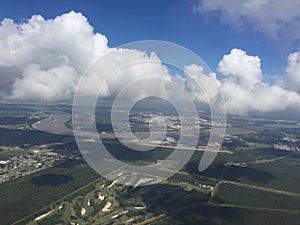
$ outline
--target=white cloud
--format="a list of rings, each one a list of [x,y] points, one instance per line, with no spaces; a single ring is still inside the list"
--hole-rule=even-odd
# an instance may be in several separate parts
[[[67,99],[71,99],[75,90],[78,77],[78,74],[74,68],[69,66],[65,66],[57,67],[47,70],[41,70],[40,66],[35,64],[31,64],[24,69],[22,78],[17,78],[12,86],[12,92],[8,99],[13,100],[27,100],[43,102],[56,101],[62,101]]]
[[[193,98],[195,100],[203,103],[207,103],[217,97],[221,83],[217,80],[215,73],[205,74],[203,69],[204,68],[194,64],[188,66],[187,65],[184,69],[184,73],[188,75],[186,76],[188,80],[189,81],[185,83],[185,88]]]
[[[249,56],[243,51],[239,49],[232,49],[230,55],[225,55],[218,65],[218,69],[220,73],[224,76],[224,78],[233,82],[237,83],[243,87],[243,88],[251,90],[255,87],[255,85],[261,82],[262,75],[260,58],[257,56]]]
[[[300,52],[293,52],[295,53],[291,53],[288,57],[286,69],[286,75],[285,77],[281,77],[278,82],[282,85],[281,86],[289,90],[295,91],[299,93],[300,93]]]
[[[199,0],[197,5],[193,8],[200,13],[211,12],[219,12],[223,22],[232,24],[235,26],[242,26],[251,23],[255,31],[256,30],[265,33],[266,36],[273,39],[278,40],[283,38],[292,41],[298,40],[300,37],[300,2],[297,0],[284,0],[286,1],[278,0],[234,0],[230,1],[226,0]]]
[[[155,53],[148,55],[141,51],[125,49],[117,49],[109,48],[107,44],[108,41],[106,37],[98,33],[94,33],[93,28],[82,14],[71,11],[55,18],[46,20],[41,15],[35,15],[30,19],[20,24],[15,23],[12,19],[5,19],[1,22],[0,31],[0,77],[2,78],[0,83],[1,95],[10,100],[22,100],[48,102],[72,100],[73,95],[80,78],[84,71],[97,59],[106,53],[110,51],[110,57],[103,68],[97,68],[96,72],[90,75],[86,81],[84,94],[93,94],[98,92],[98,84],[102,83],[104,86],[103,96],[114,96],[127,84],[136,79],[151,76],[162,76],[167,79],[171,79],[165,67],[161,63]],[[142,94],[147,91],[155,93],[159,91],[168,94],[164,84],[148,83],[144,86],[140,86],[133,91]],[[137,64],[126,68],[117,74],[116,78],[108,80],[108,76],[104,71],[108,68],[113,69],[134,62]],[[140,64],[137,62],[146,60],[153,61],[157,61],[157,63],[152,62]]]
[[[281,110],[289,108],[295,108],[300,109],[300,97],[298,93],[292,90],[285,89],[278,84],[270,85],[261,81],[262,73],[260,66],[260,61],[259,57],[250,56],[240,49],[233,49],[230,54],[224,56],[223,58],[219,63],[219,72],[224,78],[221,82],[221,87],[223,91],[228,112],[243,114],[249,112],[265,112]],[[285,75],[286,80],[290,80],[289,75]]]
[[[153,52],[149,56],[145,53],[137,50],[127,49],[111,49],[109,53],[106,57],[101,59],[100,63],[97,62],[93,67],[89,69],[88,74],[85,75],[85,78],[82,82],[80,92],[79,94],[85,96],[92,96],[99,91],[99,86],[102,86],[103,89],[100,94],[105,97],[115,97],[123,87],[136,80],[148,77],[160,77],[171,81],[171,76],[169,75],[166,67],[162,65],[158,57]],[[153,94],[164,91],[167,96],[167,90],[164,84],[151,83],[148,81],[144,86],[138,85],[133,91],[137,97],[146,93]],[[128,96],[124,96],[126,98],[132,99]],[[122,71],[117,69],[122,68]]]
[[[5,19],[1,22],[0,31],[0,69],[1,85],[10,84],[10,89],[1,95],[8,95],[8,99],[54,101],[61,100],[71,97],[70,93],[72,92],[77,81],[77,77],[98,57],[104,54],[108,49],[106,37],[98,33],[94,34],[93,28],[82,14],[71,11],[70,13],[64,14],[53,19],[45,20],[41,15],[35,15],[30,19],[20,24],[16,24],[12,19]]]

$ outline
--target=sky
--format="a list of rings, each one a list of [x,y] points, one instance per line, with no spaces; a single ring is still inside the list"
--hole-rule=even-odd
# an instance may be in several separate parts
[[[200,81],[215,79],[211,86],[217,84],[222,89],[229,112],[241,114],[258,111],[265,112],[283,110],[288,108],[299,109],[300,94],[300,5],[297,0],[242,0],[238,1],[218,0],[170,0],[158,1],[132,0],[128,1],[116,0],[93,1],[65,0],[2,0],[0,7],[0,77],[0,95],[2,99],[11,101],[26,100],[46,102],[59,101],[72,98],[80,76],[95,58],[113,51],[126,62],[122,57],[133,60],[157,58],[154,56],[145,56],[139,52],[129,52],[125,53],[114,49],[118,46],[129,42],[143,40],[160,40],[173,42],[192,50],[204,60],[215,74],[202,74],[199,69],[192,65],[187,65],[186,70],[195,75]],[[169,79],[173,79],[163,67],[155,68],[149,67],[149,72],[159,71]],[[104,82],[105,78],[93,77],[91,82]],[[136,74],[129,79],[133,79],[140,75]]]
[[[154,39],[152,40],[162,40],[174,42],[190,49],[203,58],[212,69],[216,68],[219,61],[225,53],[229,53],[232,48],[241,48],[252,54],[257,54],[264,59],[263,67],[270,74],[275,73],[281,70],[285,63],[287,53],[291,50],[296,48],[289,46],[284,49],[269,40],[263,35],[246,28],[239,32],[234,28],[220,22],[218,17],[197,13],[194,8],[197,2],[193,1],[171,0],[166,0],[162,1],[158,0],[149,1],[143,0],[131,0],[127,1],[117,0],[88,1],[75,0],[71,1],[67,0],[30,0],[25,2],[18,0],[3,0],[0,9],[0,19],[11,18],[17,22],[21,22],[36,14],[40,14],[46,19],[50,19],[73,10],[81,13],[88,18],[89,22],[94,28],[95,31],[105,35],[109,38],[109,46],[114,47],[133,41]]]

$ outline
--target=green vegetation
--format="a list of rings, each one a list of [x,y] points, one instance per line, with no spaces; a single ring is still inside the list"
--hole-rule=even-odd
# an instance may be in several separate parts
[[[220,183],[218,189],[218,190],[213,200],[215,203],[227,205],[240,206],[247,206],[257,208],[277,209],[290,210],[300,210],[300,195],[289,195],[285,193],[281,193],[277,191],[272,192],[267,189],[258,189],[254,187],[240,186],[234,184],[224,183]]]
[[[261,224],[266,225],[299,224],[300,218],[300,154],[296,152],[275,150],[272,145],[280,143],[289,144],[285,133],[293,134],[296,139],[300,139],[300,130],[290,122],[282,125],[275,121],[267,120],[258,120],[250,118],[229,118],[232,133],[227,136],[222,147],[225,151],[219,153],[211,166],[201,173],[198,169],[199,163],[203,155],[203,151],[196,151],[191,159],[182,170],[166,181],[154,185],[136,188],[124,186],[102,178],[81,160],[81,156],[76,144],[72,137],[57,135],[30,129],[29,125],[47,116],[44,110],[38,112],[20,109],[0,107],[0,133],[1,137],[0,144],[9,151],[0,151],[0,160],[6,160],[31,151],[33,145],[49,144],[55,142],[63,143],[55,146],[53,150],[63,158],[71,159],[39,172],[17,179],[6,182],[0,185],[0,194],[1,198],[0,207],[0,224],[6,225],[19,221],[15,224],[41,225],[78,223],[82,225],[99,224],[129,224],[133,223],[173,225],[182,224],[240,225]],[[102,141],[112,155],[122,161],[136,165],[148,165],[163,159],[170,155],[173,149],[160,147],[148,152],[137,152],[125,147],[115,139],[106,138]],[[112,132],[109,107],[97,108],[96,123],[98,131]],[[132,129],[138,131],[147,131],[147,123],[141,118],[147,114],[141,113],[137,110],[131,115]],[[137,179],[136,175],[126,171],[120,171],[117,179]],[[207,143],[209,132],[207,128],[199,136],[199,146]],[[53,109],[70,113],[70,106],[49,107],[49,111]],[[51,213],[38,221],[33,220],[38,217],[51,211]],[[64,124],[68,127],[72,126],[71,119]],[[23,127],[14,125],[21,123],[27,125]],[[33,168],[24,167],[24,171],[28,171]],[[14,176],[12,172],[6,176]],[[22,150],[16,146],[23,146]]]
[[[299,225],[300,216],[300,212],[290,212],[272,211],[251,209],[235,207],[224,207],[216,205],[204,204],[199,203],[188,207],[183,207],[182,210],[178,210],[169,214],[166,218],[150,224],[161,225],[183,225],[187,224],[192,225],[234,225],[254,225],[252,224],[265,225],[269,224],[272,225],[281,225],[285,224],[292,225]]]
[[[49,207],[43,213],[53,210],[51,214],[45,218],[37,222],[32,220],[29,225],[59,223],[66,224],[70,222],[82,224],[124,224],[124,222],[131,219],[136,223],[143,221],[148,218],[159,216],[163,212],[171,211],[201,202],[206,202],[208,198],[208,192],[197,185],[191,185],[181,182],[164,182],[154,186],[139,187],[134,189],[123,185],[116,184],[111,186],[112,182],[101,179],[98,183],[93,186],[94,188],[88,192],[77,193],[73,198],[64,199],[61,203]],[[109,210],[103,210],[109,201]],[[114,223],[116,214],[119,220]],[[89,186],[83,189],[89,189]]]
[[[0,134],[1,138],[0,141],[0,145],[4,146],[16,146],[35,145],[46,144],[56,142],[60,142],[64,137],[60,135],[57,135],[44,132],[35,130],[17,130],[0,128]]]
[[[10,125],[25,124],[28,120],[28,118],[24,116],[17,117],[9,116],[0,116],[0,125]]]
[[[0,160],[6,160],[12,157],[16,157],[20,155],[24,154],[24,150],[11,150],[9,151],[0,151]]]
[[[293,192],[300,193],[300,184],[299,180],[300,174],[300,169],[299,158],[293,155],[289,157],[285,158],[272,162],[259,164],[254,164],[249,167],[258,170],[266,172],[264,173],[272,174],[273,178],[269,179],[264,182],[256,182],[252,180],[246,179],[242,179],[239,181],[247,183],[264,186],[281,190]]]
[[[86,164],[81,161],[76,161],[76,163],[72,162],[66,162],[49,169],[21,178],[4,183],[0,185],[0,197],[1,195],[0,208],[1,212],[0,217],[0,224],[9,224],[30,214],[74,191],[96,179],[100,176],[95,172]],[[52,178],[56,176],[68,179],[62,179],[59,185],[56,180],[52,179],[52,183],[48,179],[50,173]]]

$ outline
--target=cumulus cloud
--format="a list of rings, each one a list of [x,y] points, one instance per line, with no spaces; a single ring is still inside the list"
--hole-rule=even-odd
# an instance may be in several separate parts
[[[2,95],[7,95],[8,99],[52,101],[61,100],[70,97],[70,93],[74,90],[78,76],[98,57],[104,54],[109,49],[107,45],[107,38],[99,33],[94,34],[93,28],[82,14],[71,11],[70,13],[64,14],[53,19],[45,20],[41,15],[35,15],[28,20],[20,24],[15,23],[12,19],[5,19],[1,22],[0,31],[0,68],[1,86],[7,86],[12,90],[7,90],[4,94],[2,89]]]
[[[200,66],[195,64],[191,64],[193,65],[185,66],[184,71],[184,72],[187,76],[186,75],[187,82],[183,84],[186,90],[195,101],[202,103],[208,103],[209,101],[213,101],[218,96],[221,83],[218,81],[215,73],[205,74],[203,67]]]
[[[5,19],[1,22],[0,31],[0,92],[2,97],[7,100],[18,101],[16,100],[42,102],[71,101],[81,76],[88,67],[100,57],[109,52],[109,56],[105,65],[89,75],[88,79],[85,79],[84,95],[92,95],[98,92],[98,83],[103,84],[104,89],[102,95],[108,97],[113,97],[127,84],[137,79],[152,76],[159,76],[167,79],[171,79],[165,66],[163,66],[158,57],[153,53],[148,55],[144,52],[134,50],[109,48],[107,38],[103,35],[98,33],[94,33],[93,28],[82,14],[72,11],[55,18],[46,20],[41,15],[35,15],[25,22],[18,24],[10,19]],[[167,93],[168,91],[164,84],[150,83],[148,82],[144,87],[140,85],[134,92],[142,94],[147,91],[151,91],[156,94],[158,91]],[[120,66],[132,63],[133,61],[135,64],[122,70],[113,78],[109,80],[109,74],[104,73],[109,67],[112,71]],[[148,59],[149,63],[145,63]]]
[[[122,88],[137,80],[149,77],[160,77],[171,81],[171,78],[166,67],[161,62],[154,52],[149,55],[149,56],[144,52],[132,49],[111,49],[109,53],[106,57],[101,59],[100,64],[97,63],[90,69],[88,74],[85,74],[85,78],[82,82],[81,95],[92,96],[99,91],[99,83],[102,89],[100,95],[107,97],[115,97]],[[143,95],[145,91],[156,93],[165,91],[165,87],[163,84],[151,83],[147,82],[144,87],[140,85],[133,90],[138,96],[139,94]],[[119,68],[123,68],[120,71]]]
[[[280,78],[279,81],[278,81],[281,86],[289,90],[295,91],[299,93],[300,93],[300,52],[293,52],[295,53],[291,53],[288,57],[286,69],[286,76]]]
[[[218,66],[219,71],[228,81],[233,83],[237,83],[244,88],[250,90],[254,88],[257,83],[261,82],[262,75],[260,58],[257,56],[249,56],[243,51],[239,49],[232,49],[230,54],[223,57]]]
[[[243,50],[237,49],[233,49],[230,54],[224,56],[222,60],[219,63],[218,70],[223,78],[221,81],[221,88],[223,91],[226,103],[227,109],[230,113],[236,113],[243,114],[249,112],[266,112],[282,110],[289,108],[293,108],[300,109],[300,95],[294,90],[286,89],[279,84],[270,85],[261,81],[262,73],[260,66],[260,60],[258,56],[251,56],[246,54]],[[287,82],[291,82],[289,73],[288,75],[283,76]]]
[[[42,70],[40,66],[35,64],[31,64],[25,68],[23,72],[23,76],[21,78],[17,78],[12,86],[12,92],[8,99],[15,100],[28,100],[41,102],[44,101],[50,102],[51,101],[61,101],[67,99],[71,99],[75,90],[78,77],[77,71],[73,67],[67,66],[54,67],[54,68],[47,70]]]
[[[160,93],[163,97],[172,94],[168,87],[168,79],[173,81],[184,88],[196,98],[204,99],[191,84],[180,75],[172,76],[168,73],[168,69],[161,62],[158,56],[154,52],[149,55],[139,50],[109,48],[107,38],[99,33],[94,33],[93,28],[82,14],[71,11],[55,18],[46,20],[41,15],[35,15],[25,22],[18,24],[10,19],[5,19],[1,22],[0,31],[0,60],[1,94],[6,100],[17,101],[52,102],[72,100],[75,91],[82,74],[95,60],[109,52],[108,56],[100,68],[96,67],[94,72],[89,73],[83,84],[82,94],[88,96],[98,92],[99,84],[102,84],[102,96],[113,97],[125,86],[135,80],[150,77],[156,77],[165,78],[165,82],[148,82],[135,88],[129,96],[147,95]],[[185,72],[192,75],[197,80],[206,84],[216,79],[216,75],[206,76],[203,72],[203,68],[192,65],[187,67]],[[133,64],[126,67],[110,78],[107,69],[111,71],[129,64]],[[211,98],[215,90],[210,88],[207,92]]]
[[[275,40],[288,39],[291,41],[299,40],[300,36],[300,4],[298,0],[243,0],[234,1],[222,0],[199,0],[194,9],[200,13],[211,12],[219,12],[220,15],[223,22],[232,24],[235,26],[242,26],[246,24],[252,24],[254,29],[265,34],[268,37]]]

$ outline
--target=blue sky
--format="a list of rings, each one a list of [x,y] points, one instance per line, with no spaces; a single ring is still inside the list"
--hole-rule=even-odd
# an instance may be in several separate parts
[[[40,14],[45,18],[53,18],[64,13],[74,10],[81,13],[86,16],[96,32],[104,34],[109,39],[109,46],[114,47],[132,41],[152,39],[171,41],[189,48],[204,59],[214,72],[224,54],[228,54],[232,48],[240,48],[252,55],[258,55],[262,61],[262,70],[269,75],[282,73],[282,70],[286,63],[286,58],[289,53],[298,49],[291,47],[283,48],[259,32],[255,32],[252,26],[246,26],[241,29],[236,29],[229,25],[220,22],[220,18],[217,14],[209,15],[202,15],[193,11],[193,1],[171,0],[154,0],[150,1],[140,0],[132,0],[128,1],[116,0],[93,1],[89,0],[85,1],[73,0],[31,0],[27,1],[15,0],[5,0],[1,2],[0,9],[1,20],[4,18],[11,18],[18,22],[25,20],[36,14]]]

